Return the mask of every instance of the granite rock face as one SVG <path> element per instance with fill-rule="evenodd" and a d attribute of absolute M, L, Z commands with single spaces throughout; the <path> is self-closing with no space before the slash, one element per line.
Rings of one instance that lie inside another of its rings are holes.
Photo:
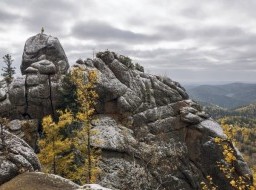
<path fill-rule="evenodd" d="M 21 71 L 23 75 L 26 74 L 26 69 L 34 63 L 42 60 L 46 60 L 50 61 L 56 66 L 57 70 L 60 74 L 65 74 L 67 71 L 69 67 L 68 61 L 64 51 L 59 41 L 56 37 L 54 37 L 44 34 L 38 34 L 36 35 L 31 37 L 26 41 L 24 49 L 21 67 Z"/>
<path fill-rule="evenodd" d="M 14 178 L 10 181 L 0 186 L 0 190 L 52 190 L 84 190 L 88 189 L 93 190 L 111 190 L 95 184 L 90 184 L 82 186 L 80 186 L 67 179 L 61 177 L 56 175 L 51 174 L 47 174 L 39 172 L 28 172 L 20 175 Z"/>
<path fill-rule="evenodd" d="M 14 190 L 18 189 L 29 190 L 41 189 L 46 190 L 58 190 L 62 189 L 63 190 L 75 190 L 79 188 L 79 186 L 72 182 L 68 180 L 55 175 L 47 174 L 39 172 L 28 172 L 17 176 L 10 181 L 0 186 L 0 190 Z"/>
<path fill-rule="evenodd" d="M 220 171 L 216 162 L 225 162 L 223 156 L 221 148 L 213 141 L 217 137 L 225 139 L 226 137 L 218 123 L 212 120 L 207 113 L 203 111 L 200 105 L 190 100 L 184 88 L 178 83 L 168 78 L 144 73 L 133 67 L 132 63 L 125 61 L 114 53 L 106 51 L 97 55 L 97 58 L 93 60 L 79 61 L 73 66 L 91 70 L 96 70 L 99 77 L 97 85 L 97 89 L 100 98 L 97 106 L 96 122 L 93 122 L 94 128 L 98 132 L 94 138 L 100 139 L 100 143 L 93 146 L 102 148 L 102 163 L 101 161 L 102 174 L 99 183 L 104 186 L 113 189 L 134 189 L 138 190 L 153 189 L 178 190 L 182 189 L 187 190 L 201 189 L 201 182 L 207 182 L 206 176 L 211 175 L 215 184 L 221 189 L 233 189 L 230 185 L 228 180 Z M 249 168 L 240 156 L 239 152 L 235 150 L 237 159 L 235 163 L 235 169 L 238 175 L 251 175 Z M 252 183 L 249 179 L 247 183 Z"/>
<path fill-rule="evenodd" d="M 30 172 L 35 171 L 39 171 L 41 168 L 39 161 L 36 155 L 33 150 L 26 142 L 15 135 L 5 130 L 1 133 L 0 150 L 0 185 L 8 181 L 19 174 L 29 171 Z"/>
<path fill-rule="evenodd" d="M 22 139 L 36 152 L 38 151 L 38 135 L 39 137 L 38 130 L 38 120 L 34 119 L 28 120 L 18 120 L 16 119 L 9 122 L 6 127 L 6 130 Z"/>
<path fill-rule="evenodd" d="M 0 115 L 14 119 L 39 119 L 48 114 L 53 114 L 55 111 L 55 107 L 58 103 L 58 94 L 57 92 L 61 83 L 62 78 L 66 74 L 69 67 L 68 61 L 64 51 L 58 39 L 49 35 L 41 34 L 37 34 L 27 40 L 24 49 L 21 67 L 22 77 L 19 77 L 13 80 L 8 91 L 6 86 L 0 87 Z"/>

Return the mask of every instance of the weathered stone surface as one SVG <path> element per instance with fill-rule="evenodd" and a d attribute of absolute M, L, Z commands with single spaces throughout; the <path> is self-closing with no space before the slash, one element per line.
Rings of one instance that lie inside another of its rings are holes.
<path fill-rule="evenodd" d="M 30 66 L 26 68 L 25 73 L 26 74 L 35 74 L 39 73 L 38 69 L 34 68 Z"/>
<path fill-rule="evenodd" d="M 41 168 L 39 161 L 33 150 L 26 142 L 14 135 L 4 130 L 3 133 L 3 139 L 4 139 L 3 143 L 1 138 L 0 147 L 0 185 L 11 179 L 17 175 L 21 173 L 29 171 L 29 172 L 34 171 L 40 170 Z"/>
<path fill-rule="evenodd" d="M 9 113 L 11 108 L 11 104 L 9 100 L 10 99 L 6 99 L 0 102 L 0 112 L 2 116 L 7 116 Z"/>
<path fill-rule="evenodd" d="M 105 188 L 97 184 L 90 184 L 82 186 L 80 186 L 67 179 L 61 177 L 56 175 L 51 174 L 47 174 L 39 172 L 28 172 L 20 175 L 14 178 L 8 182 L 0 186 L 0 190 L 52 190 L 84 190 L 88 189 L 93 190 L 110 190 L 112 189 Z"/>
<path fill-rule="evenodd" d="M 56 37 L 54 37 L 44 34 L 38 34 L 36 35 L 31 37 L 26 41 L 25 45 L 22 59 L 21 70 L 22 74 L 25 74 L 25 70 L 32 64 L 41 60 L 45 59 L 52 62 L 57 67 L 57 71 L 62 74 L 66 73 L 69 67 L 68 61 L 64 51 L 59 41 Z"/>
<path fill-rule="evenodd" d="M 12 121 L 8 123 L 8 126 L 11 131 L 16 131 L 21 129 L 21 127 L 20 120 L 12 120 Z"/>
<path fill-rule="evenodd" d="M 101 186 L 98 184 L 87 184 L 85 185 L 84 185 L 77 189 L 78 190 L 84 190 L 88 189 L 95 190 L 112 190 L 108 188 L 105 188 Z"/>
<path fill-rule="evenodd" d="M 45 60 L 40 60 L 40 61 L 32 63 L 31 66 L 32 67 L 38 70 L 40 74 L 49 75 L 51 75 L 56 74 L 57 70 L 56 72 L 56 67 L 51 61 Z"/>
<path fill-rule="evenodd" d="M 15 105 L 18 106 L 25 105 L 25 77 L 20 77 L 15 79 L 13 79 L 15 80 L 11 83 L 9 93 L 9 98 L 12 105 L 15 106 Z"/>
<path fill-rule="evenodd" d="M 7 130 L 13 134 L 14 134 L 25 141 L 27 143 L 28 143 L 31 148 L 36 152 L 38 151 L 38 140 L 39 136 L 38 131 L 38 124 L 39 126 L 38 120 L 35 119 L 31 120 L 19 120 L 15 119 L 15 120 L 10 121 L 6 127 L 6 131 Z"/>
<path fill-rule="evenodd" d="M 84 61 L 80 58 L 75 62 L 78 64 L 84 64 Z"/>
<path fill-rule="evenodd" d="M 27 87 L 35 86 L 39 85 L 41 81 L 40 80 L 39 75 L 29 74 L 27 74 L 26 83 Z"/>
<path fill-rule="evenodd" d="M 206 180 L 206 176 L 211 175 L 214 183 L 221 189 L 232 190 L 230 183 L 220 171 L 215 163 L 224 161 L 222 151 L 214 141 L 214 137 L 226 138 L 220 126 L 207 115 L 198 104 L 190 100 L 184 88 L 180 84 L 165 77 L 148 74 L 135 69 L 130 61 L 111 52 L 107 51 L 98 54 L 96 59 L 92 60 L 80 61 L 73 67 L 79 67 L 85 70 L 96 70 L 98 75 L 96 89 L 99 95 L 99 99 L 96 108 L 95 122 L 93 122 L 94 130 L 99 131 L 92 139 L 93 146 L 102 148 L 102 157 L 100 165 L 102 171 L 98 182 L 104 186 L 115 190 L 128 189 L 145 190 L 143 189 L 188 190 L 200 189 L 200 183 Z M 57 69 L 65 70 L 65 59 L 59 60 L 59 51 L 53 59 L 52 48 L 44 44 L 51 44 L 54 39 L 45 35 L 37 35 L 27 41 L 23 57 L 23 69 L 37 65 L 38 74 L 29 74 L 25 77 L 15 81 L 11 84 L 10 101 L 12 105 L 19 106 L 24 109 L 23 113 L 31 117 L 40 119 L 45 115 L 51 113 L 52 109 L 50 99 L 55 106 L 58 100 L 58 95 L 57 91 L 61 77 L 57 74 L 50 77 L 38 72 L 42 62 L 51 61 Z M 237 161 L 233 164 L 238 175 L 251 175 L 247 165 L 236 150 Z M 16 168 L 10 164 L 9 170 Z M 10 99 L 6 98 L 1 104 Z M 250 179 L 246 183 L 251 184 Z"/>
<path fill-rule="evenodd" d="M 3 101 L 7 98 L 6 91 L 4 88 L 0 88 L 0 102 Z"/>
<path fill-rule="evenodd" d="M 100 147 L 104 149 L 115 150 L 121 152 L 125 151 L 127 146 L 127 143 L 135 143 L 136 141 L 131 134 L 133 131 L 123 126 L 118 124 L 115 119 L 112 118 L 105 115 L 99 115 L 98 114 L 97 119 L 94 123 L 95 127 L 94 128 L 95 131 L 100 131 L 100 133 L 96 133 L 96 134 L 93 139 L 100 139 L 100 143 L 97 143 L 93 145 L 96 146 Z M 131 138 L 126 138 L 129 137 Z"/>
<path fill-rule="evenodd" d="M 75 190 L 79 188 L 79 186 L 71 181 L 56 175 L 42 173 L 40 172 L 28 172 L 17 176 L 10 181 L 0 186 L 0 190 L 40 190 Z"/>
<path fill-rule="evenodd" d="M 44 116 L 50 114 L 54 114 L 57 104 L 59 95 L 58 90 L 61 84 L 61 80 L 66 73 L 69 67 L 65 53 L 57 38 L 43 34 L 39 34 L 28 39 L 24 48 L 21 70 L 22 74 L 26 74 L 26 76 L 19 77 L 13 81 L 10 85 L 8 96 L 4 91 L 6 91 L 6 87 L 2 84 L 0 90 L 0 116 L 7 116 L 12 119 L 40 119 Z"/>
<path fill-rule="evenodd" d="M 201 106 L 189 99 L 187 94 L 180 84 L 165 77 L 156 76 L 144 73 L 134 69 L 130 64 L 124 64 L 116 57 L 109 52 L 98 54 L 98 58 L 93 60 L 94 67 L 88 65 L 88 69 L 96 69 L 99 77 L 97 85 L 97 89 L 100 99 L 97 109 L 96 121 L 94 124 L 94 130 L 98 131 L 97 135 L 93 138 L 100 139 L 100 143 L 93 145 L 102 148 L 102 161 L 101 166 L 102 172 L 99 184 L 114 189 L 156 189 L 177 190 L 184 189 L 189 190 L 200 189 L 200 183 L 205 181 L 207 175 L 213 176 L 214 183 L 218 185 L 220 189 L 232 190 L 229 182 L 221 172 L 217 166 L 217 162 L 223 161 L 223 156 L 222 151 L 214 141 L 214 137 L 226 138 L 220 126 L 214 121 L 202 110 Z M 247 165 L 238 155 L 236 151 L 238 160 L 235 165 L 236 170 L 242 175 L 251 175 Z M 85 69 L 86 64 L 82 66 Z"/>

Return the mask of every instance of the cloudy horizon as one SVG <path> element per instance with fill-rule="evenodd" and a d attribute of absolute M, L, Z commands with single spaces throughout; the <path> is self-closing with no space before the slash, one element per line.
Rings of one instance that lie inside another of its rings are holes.
<path fill-rule="evenodd" d="M 135 61 L 144 66 L 145 70 L 153 74 L 159 74 L 167 76 L 174 80 L 187 84 L 198 83 L 245 82 L 256 83 L 256 55 L 254 51 L 256 47 L 256 30 L 255 13 L 256 2 L 252 0 L 244 1 L 240 0 L 225 0 L 207 1 L 193 0 L 189 1 L 183 0 L 178 1 L 162 0 L 157 1 L 147 0 L 134 1 L 130 0 L 107 0 L 103 3 L 99 0 L 74 1 L 70 0 L 41 1 L 37 0 L 0 0 L 0 56 L 10 53 L 15 59 L 14 63 L 18 73 L 25 42 L 28 38 L 40 32 L 42 26 L 46 29 L 44 33 L 57 37 L 61 42 L 71 65 L 79 58 L 92 58 L 93 51 L 103 51 L 107 49 L 130 57 Z"/>

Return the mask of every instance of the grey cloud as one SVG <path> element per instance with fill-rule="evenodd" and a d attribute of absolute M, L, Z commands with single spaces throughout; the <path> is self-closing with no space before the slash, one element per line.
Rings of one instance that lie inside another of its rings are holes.
<path fill-rule="evenodd" d="M 5 3 L 11 8 L 20 8 L 23 12 L 25 16 L 21 16 L 19 12 L 13 14 L 0 8 L 0 21 L 2 29 L 7 28 L 9 23 L 23 26 L 29 34 L 39 32 L 43 25 L 46 33 L 55 36 L 64 41 L 63 46 L 71 64 L 80 57 L 84 59 L 88 57 L 92 57 L 92 51 L 102 51 L 108 49 L 112 51 L 132 57 L 135 62 L 139 62 L 152 72 L 165 74 L 177 80 L 224 80 L 225 78 L 235 79 L 239 76 L 240 79 L 256 80 L 251 77 L 256 68 L 256 56 L 254 51 L 256 48 L 256 34 L 250 31 L 246 31 L 244 25 L 235 20 L 241 12 L 241 17 L 249 18 L 248 23 L 255 31 L 251 23 L 256 14 L 255 9 L 256 3 L 251 0 L 244 2 L 238 0 L 218 1 L 204 1 L 196 0 L 192 2 L 184 1 L 178 1 L 177 12 L 171 12 L 164 15 L 158 12 L 152 11 L 152 22 L 146 17 L 136 17 L 137 15 L 122 16 L 119 21 L 118 15 L 119 11 L 114 11 L 110 14 L 105 12 L 96 1 L 90 0 L 75 2 L 71 0 L 45 0 L 41 1 L 35 0 L 1 0 L 1 3 Z M 157 44 L 161 44 L 161 42 L 168 47 L 174 42 L 178 44 L 181 42 L 186 47 L 195 47 L 182 49 L 182 45 L 172 49 L 169 49 L 164 46 L 156 49 Z M 115 22 L 96 20 L 100 18 L 104 19 L 105 14 L 109 14 L 106 18 L 116 17 L 115 20 L 121 22 L 124 28 L 118 28 Z M 157 4 L 156 9 L 165 11 L 166 6 L 172 6 L 169 0 L 163 0 Z M 22 51 L 21 47 L 19 52 L 15 52 L 15 67 L 19 67 Z M 139 33 L 135 32 L 127 26 L 144 30 L 146 27 L 150 30 Z M 75 45 L 68 42 L 69 37 L 75 38 L 77 42 Z M 92 14 L 88 17 L 82 17 L 81 11 L 88 13 L 98 13 Z M 154 0 L 147 1 L 150 9 L 156 3 Z M 163 26 L 158 26 L 154 25 L 159 18 L 159 23 L 167 23 Z M 232 18 L 234 15 L 234 22 L 229 22 L 225 15 Z M 184 19 L 189 21 L 189 26 L 181 24 Z M 15 48 L 16 51 L 18 46 L 12 41 L 10 47 Z M 141 44 L 149 46 L 141 49 L 135 49 Z M 110 2 L 116 10 L 120 5 Z M 207 7 L 214 11 L 214 14 L 207 12 Z M 68 28 L 67 23 L 71 25 L 76 22 L 73 28 Z M 84 40 L 90 41 L 92 43 L 84 45 Z M 6 50 L 0 49 L 2 55 Z M 90 20 L 86 22 L 79 22 L 86 19 Z M 211 22 L 211 18 L 216 21 L 218 22 Z M 212 50 L 206 50 L 209 46 Z M 149 10 L 146 6 L 144 11 Z M 23 48 L 24 44 L 18 45 Z M 139 3 L 134 5 L 142 5 Z M 173 19 L 177 19 L 174 23 Z M 209 22 L 205 23 L 209 18 Z M 246 19 L 243 20 L 247 23 Z"/>
<path fill-rule="evenodd" d="M 191 6 L 191 7 L 183 9 L 180 12 L 180 14 L 187 18 L 192 19 L 198 19 L 196 20 L 200 19 L 200 20 L 206 17 L 207 16 L 205 12 L 201 9 L 200 8 L 202 7 Z"/>
<path fill-rule="evenodd" d="M 253 51 L 247 53 L 247 55 L 243 55 L 242 53 L 239 53 L 235 50 L 228 52 L 223 52 L 220 48 L 219 50 L 211 51 L 200 50 L 196 48 L 191 48 L 189 49 L 159 49 L 148 51 L 144 51 L 134 50 L 126 51 L 126 54 L 134 57 L 138 61 L 144 65 L 148 67 L 154 66 L 158 68 L 166 69 L 170 69 L 170 68 L 174 69 L 191 70 L 209 70 L 216 71 L 220 70 L 224 71 L 224 70 L 228 72 L 232 70 L 237 70 L 244 71 L 250 69 L 255 70 L 256 68 L 255 64 L 256 58 L 253 54 Z"/>
<path fill-rule="evenodd" d="M 45 29 L 45 33 L 50 34 L 56 34 L 56 32 L 61 31 L 62 27 L 62 23 L 61 21 L 57 24 L 52 21 L 53 19 L 58 20 L 56 17 L 56 15 L 51 13 L 50 15 L 49 13 L 47 17 L 45 17 L 43 12 L 39 12 L 34 14 L 32 15 L 34 16 L 30 17 L 24 18 L 23 22 L 24 24 L 28 30 L 33 32 L 34 33 L 38 33 L 40 32 L 42 27 L 46 28 Z M 59 37 L 61 37 L 60 35 Z"/>
<path fill-rule="evenodd" d="M 200 26 L 198 27 L 194 26 L 194 28 L 188 28 L 175 25 L 167 25 L 165 26 L 158 26 L 158 36 L 162 36 L 162 40 L 167 39 L 177 41 L 185 39 L 192 39 L 201 40 L 205 42 L 205 40 L 212 41 L 217 41 L 217 42 L 224 39 L 234 39 L 248 37 L 249 34 L 241 28 L 236 26 Z"/>
<path fill-rule="evenodd" d="M 157 32 L 155 36 L 158 36 L 158 41 L 167 41 L 172 42 L 177 41 L 188 40 L 190 39 L 196 41 L 197 45 L 202 47 L 205 45 L 214 45 L 219 48 L 223 48 L 235 46 L 243 46 L 251 44 L 256 42 L 256 35 L 247 32 L 243 29 L 239 27 L 235 26 L 203 26 L 191 28 L 188 28 L 175 25 L 168 25 L 164 26 L 157 26 Z"/>
<path fill-rule="evenodd" d="M 108 49 L 110 51 L 116 51 L 120 50 L 125 49 L 128 47 L 122 44 L 117 42 L 118 43 L 105 43 L 101 42 L 94 45 L 92 44 L 85 44 L 87 45 L 79 44 L 71 44 L 67 43 L 63 44 L 63 46 L 66 51 L 77 50 L 77 51 L 90 50 L 90 51 L 94 49 L 96 51 L 104 51 Z"/>
<path fill-rule="evenodd" d="M 72 34 L 76 37 L 84 39 L 92 39 L 98 41 L 119 40 L 120 40 L 120 42 L 124 41 L 126 42 L 139 43 L 147 41 L 151 41 L 151 42 L 156 40 L 160 38 L 156 36 L 145 35 L 147 34 L 136 33 L 129 30 L 125 30 L 119 29 L 105 22 L 95 21 L 97 20 L 91 20 L 91 21 L 80 23 L 78 23 L 73 27 Z"/>
<path fill-rule="evenodd" d="M 206 38 L 219 38 L 219 37 L 223 38 L 223 37 L 227 38 L 236 36 L 240 36 L 244 34 L 245 34 L 244 30 L 236 26 L 231 26 L 233 27 L 227 26 L 212 26 L 208 27 L 197 28 L 193 31 L 191 31 L 193 35 L 193 36 L 197 37 Z"/>
<path fill-rule="evenodd" d="M 158 36 L 161 36 L 161 40 L 168 40 L 177 41 L 182 40 L 189 37 L 189 31 L 184 28 L 180 27 L 181 26 L 171 25 L 167 25 L 165 26 L 159 26 L 158 29 Z"/>
<path fill-rule="evenodd" d="M 64 28 L 64 24 L 71 18 L 76 15 L 74 13 L 75 6 L 73 2 L 71 1 L 66 0 L 56 1 L 49 0 L 37 1 L 34 0 L 30 1 L 26 0 L 21 3 L 20 2 L 22 1 L 16 1 L 14 0 L 14 2 L 10 1 L 11 6 L 25 10 L 27 14 L 24 14 L 26 15 L 18 17 L 20 18 L 18 22 L 25 27 L 29 31 L 35 33 L 39 33 L 42 27 L 46 28 L 45 29 L 46 33 L 54 34 L 58 33 L 58 37 L 64 36 L 66 29 Z"/>
<path fill-rule="evenodd" d="M 154 73 L 165 75 L 170 77 L 174 80 L 184 82 L 199 82 L 205 81 L 206 83 L 209 81 L 228 81 L 226 80 L 235 81 L 254 81 L 256 69 L 255 66 L 255 60 L 236 59 L 233 59 L 231 62 L 225 63 L 226 62 L 221 60 L 216 64 L 214 64 L 210 61 L 206 59 L 207 53 L 199 51 L 194 51 L 188 52 L 180 50 L 181 51 L 177 50 L 176 54 L 166 54 L 165 57 L 153 59 L 144 60 L 140 60 L 140 62 L 146 69 Z"/>
<path fill-rule="evenodd" d="M 3 11 L 0 7 L 0 23 L 4 24 L 8 24 L 12 23 L 17 20 L 18 20 L 18 16 L 20 16 L 12 13 L 6 12 L 4 9 Z"/>

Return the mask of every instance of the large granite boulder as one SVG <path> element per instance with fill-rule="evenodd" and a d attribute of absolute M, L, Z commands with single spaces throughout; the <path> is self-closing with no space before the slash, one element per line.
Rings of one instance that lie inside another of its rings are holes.
<path fill-rule="evenodd" d="M 68 61 L 64 51 L 60 43 L 57 38 L 43 34 L 38 34 L 33 36 L 27 40 L 24 49 L 21 67 L 22 77 L 15 78 L 10 85 L 9 89 L 7 89 L 6 85 L 0 85 L 0 115 L 14 119 L 40 119 L 44 116 L 50 114 L 55 114 L 55 108 L 58 103 L 58 90 L 61 84 L 61 80 L 66 74 L 69 67 Z"/>
<path fill-rule="evenodd" d="M 79 188 L 79 186 L 71 181 L 56 175 L 42 173 L 40 172 L 28 172 L 17 176 L 10 181 L 0 186 L 0 190 L 40 190 L 75 190 Z"/>
<path fill-rule="evenodd" d="M 11 121 L 6 125 L 6 130 L 7 130 L 13 134 L 14 134 L 25 141 L 35 152 L 38 152 L 38 141 L 39 137 L 38 128 L 39 125 L 38 120 L 34 119 L 28 120 L 20 120 L 16 119 Z"/>
<path fill-rule="evenodd" d="M 0 185 L 0 190 L 87 190 L 110 190 L 112 189 L 105 188 L 99 185 L 95 184 L 90 184 L 82 186 L 80 186 L 67 179 L 61 177 L 56 175 L 51 174 L 47 174 L 39 172 L 29 172 L 19 175 L 1 186 Z"/>
<path fill-rule="evenodd" d="M 42 60 L 45 59 L 52 62 L 56 67 L 58 72 L 61 74 L 65 74 L 67 71 L 69 67 L 68 61 L 64 51 L 59 41 L 56 37 L 54 37 L 44 34 L 38 34 L 36 35 L 31 37 L 26 41 L 23 54 L 21 68 L 21 72 L 22 74 L 26 74 L 25 70 L 34 63 Z"/>
<path fill-rule="evenodd" d="M 227 139 L 218 123 L 212 120 L 207 113 L 202 110 L 201 106 L 189 99 L 185 89 L 180 86 L 180 84 L 168 78 L 144 73 L 141 69 L 136 69 L 129 60 L 107 51 L 98 54 L 96 59 L 83 61 L 79 60 L 74 66 L 89 70 L 96 70 L 99 78 L 96 87 L 99 96 L 99 100 L 96 109 L 96 120 L 92 123 L 96 132 L 93 139 L 99 139 L 99 143 L 93 145 L 102 149 L 102 161 L 100 165 L 102 171 L 99 183 L 104 186 L 115 190 L 128 189 L 145 190 L 143 189 L 188 190 L 201 189 L 201 182 L 209 183 L 206 176 L 212 176 L 214 183 L 221 189 L 232 190 L 229 179 L 222 173 L 217 165 L 218 162 L 225 163 L 221 147 L 215 143 L 215 138 Z M 234 148 L 234 153 L 238 159 L 233 163 L 236 171 L 235 175 L 248 176 L 252 175 L 247 165 L 241 157 L 238 151 Z M 248 184 L 252 183 L 250 179 L 246 178 Z"/>
<path fill-rule="evenodd" d="M 26 142 L 15 135 L 5 130 L 4 129 L 2 133 L 1 131 L 0 148 L 0 185 L 10 180 L 16 176 L 22 173 L 26 172 L 39 171 L 41 168 L 39 161 L 36 155 L 33 150 Z"/>

